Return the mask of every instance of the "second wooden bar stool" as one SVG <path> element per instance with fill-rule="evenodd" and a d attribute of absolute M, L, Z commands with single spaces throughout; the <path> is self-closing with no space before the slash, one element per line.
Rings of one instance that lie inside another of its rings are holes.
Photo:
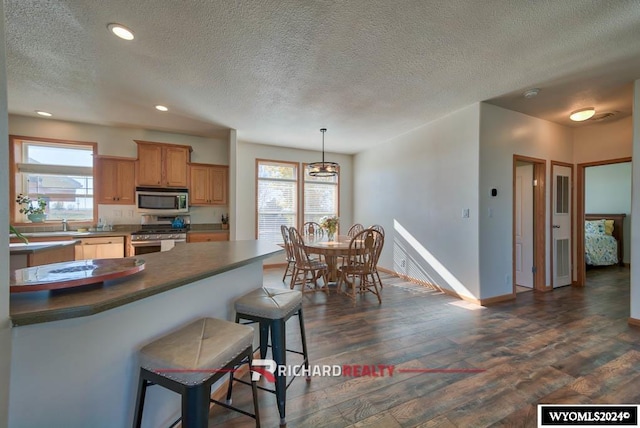
<path fill-rule="evenodd" d="M 259 323 L 260 331 L 260 358 L 265 359 L 269 345 L 272 351 L 272 357 L 278 367 L 286 365 L 286 351 L 302 355 L 304 359 L 303 364 L 308 374 L 309 370 L 309 363 L 302 307 L 302 293 L 297 290 L 262 288 L 247 293 L 235 301 L 236 323 Z M 275 390 L 265 388 L 258 386 L 262 390 L 275 393 L 280 417 L 280 426 L 286 425 L 285 411 L 286 395 L 286 390 L 293 379 L 288 383 L 285 375 L 281 376 L 276 368 L 275 379 Z M 286 321 L 292 316 L 298 314 L 301 338 L 302 352 L 286 348 Z M 228 396 L 230 396 L 233 380 L 230 378 Z M 242 383 L 247 382 L 233 378 Z M 269 335 L 271 340 L 271 346 L 269 342 Z M 249 322 L 241 322 L 245 319 Z M 307 375 L 307 380 L 311 379 Z"/>

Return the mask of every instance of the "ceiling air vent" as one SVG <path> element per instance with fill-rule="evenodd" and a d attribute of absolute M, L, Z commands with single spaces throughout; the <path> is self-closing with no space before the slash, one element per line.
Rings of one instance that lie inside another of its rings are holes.
<path fill-rule="evenodd" d="M 610 111 L 608 112 L 604 112 L 596 114 L 588 121 L 602 121 L 611 119 L 619 113 L 618 111 Z"/>

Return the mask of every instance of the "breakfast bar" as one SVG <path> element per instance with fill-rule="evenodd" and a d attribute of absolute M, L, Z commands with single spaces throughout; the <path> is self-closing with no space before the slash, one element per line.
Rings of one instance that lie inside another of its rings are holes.
<path fill-rule="evenodd" d="M 232 320 L 233 300 L 239 296 L 262 285 L 262 261 L 283 251 L 274 244 L 252 241 L 211 242 L 178 245 L 170 251 L 143 255 L 135 258 L 144 259 L 145 269 L 130 276 L 63 291 L 41 291 L 11 294 L 10 314 L 13 326 L 9 426 L 86 426 L 99 427 L 130 426 L 133 415 L 138 362 L 136 352 L 144 345 L 194 319 L 208 317 Z M 180 400 L 178 396 L 160 388 L 149 388 L 145 410 L 145 426 L 165 426 L 171 423 L 180 412 Z"/>

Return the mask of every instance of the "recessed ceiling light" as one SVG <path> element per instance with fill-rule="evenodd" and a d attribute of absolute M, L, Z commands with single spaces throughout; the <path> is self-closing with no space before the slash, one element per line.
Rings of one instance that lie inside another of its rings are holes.
<path fill-rule="evenodd" d="M 108 28 L 112 33 L 121 38 L 125 40 L 133 40 L 134 38 L 133 32 L 120 24 L 114 23 L 110 23 L 109 25 L 108 23 Z"/>
<path fill-rule="evenodd" d="M 160 111 L 164 112 L 168 111 L 168 108 L 166 106 L 160 105 L 156 105 L 155 108 Z"/>
<path fill-rule="evenodd" d="M 39 115 L 47 117 L 51 117 L 53 115 L 50 113 L 45 111 L 41 111 L 37 110 L 38 111 L 34 111 Z"/>
<path fill-rule="evenodd" d="M 524 92 L 523 95 L 525 98 L 529 99 L 534 97 L 537 96 L 540 91 L 541 90 L 537 88 L 533 88 Z"/>
<path fill-rule="evenodd" d="M 588 108 L 583 108 L 575 111 L 570 114 L 570 119 L 573 121 L 584 121 L 593 117 L 595 113 L 595 109 L 592 107 L 586 107 Z"/>

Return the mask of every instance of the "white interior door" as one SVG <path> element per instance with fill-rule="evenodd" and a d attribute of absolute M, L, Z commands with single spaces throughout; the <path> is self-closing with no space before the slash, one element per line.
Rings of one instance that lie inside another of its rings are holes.
<path fill-rule="evenodd" d="M 516 173 L 515 182 L 516 190 L 515 217 L 516 221 L 515 234 L 515 281 L 516 285 L 533 288 L 533 250 L 534 246 L 533 231 L 533 180 L 534 164 L 516 165 Z"/>
<path fill-rule="evenodd" d="M 571 207 L 572 187 L 571 168 L 564 166 L 552 165 L 553 184 L 554 188 L 553 191 L 552 232 L 553 270 L 552 275 L 554 288 L 571 284 L 571 274 L 572 270 L 571 255 Z"/>

